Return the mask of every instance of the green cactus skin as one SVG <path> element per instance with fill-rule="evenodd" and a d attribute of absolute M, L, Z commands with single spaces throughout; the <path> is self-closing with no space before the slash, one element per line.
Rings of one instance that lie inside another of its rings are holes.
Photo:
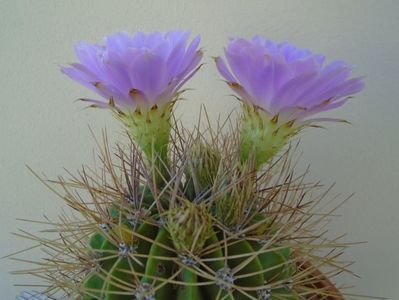
<path fill-rule="evenodd" d="M 131 286 L 133 284 L 132 280 L 133 276 L 129 273 L 132 269 L 139 273 L 144 272 L 147 259 L 144 257 L 139 257 L 134 260 L 128 257 L 122 258 L 117 258 L 112 253 L 118 250 L 116 246 L 106 239 L 104 235 L 100 233 L 94 233 L 90 239 L 89 243 L 91 247 L 97 254 L 101 254 L 100 259 L 100 265 L 101 271 L 92 273 L 88 275 L 83 284 L 84 289 L 88 291 L 82 300 L 93 300 L 104 296 L 106 300 L 131 299 L 129 295 L 123 296 L 116 293 L 121 289 L 109 282 L 105 284 L 104 276 L 105 278 L 109 273 L 112 282 L 112 278 L 117 278 L 119 284 L 127 283 Z M 154 238 L 158 231 L 157 227 L 147 223 L 143 223 L 137 228 L 137 236 L 145 236 L 150 239 Z M 143 239 L 138 239 L 137 244 L 137 253 L 145 254 L 148 253 L 151 247 L 151 243 Z M 110 258 L 106 259 L 108 255 Z M 101 273 L 107 273 L 104 275 Z M 111 292 L 117 292 L 114 294 Z M 138 259 L 140 263 L 137 262 Z"/>
<path fill-rule="evenodd" d="M 100 250 L 103 244 L 106 239 L 102 234 L 98 232 L 98 233 L 93 234 L 90 239 L 89 244 L 90 248 L 94 250 Z"/>
<path fill-rule="evenodd" d="M 163 278 L 167 279 L 172 276 L 173 261 L 170 259 L 175 257 L 175 253 L 165 248 L 166 247 L 174 249 L 173 248 L 172 242 L 168 233 L 165 228 L 161 228 L 158 232 L 153 245 L 151 247 L 145 271 L 145 274 L 141 281 L 141 282 L 157 286 L 158 285 L 163 286 L 156 290 L 155 295 L 155 299 L 170 299 L 174 292 L 172 286 L 161 281 L 154 280 L 153 278 Z M 162 259 L 158 257 L 170 258 L 168 260 Z"/>
<path fill-rule="evenodd" d="M 106 294 L 105 300 L 127 300 L 131 299 L 131 295 L 121 295 L 117 293 L 121 291 L 126 292 L 131 291 L 134 277 L 128 272 L 131 270 L 130 265 L 130 258 L 118 258 L 114 265 L 110 271 L 111 277 L 111 281 L 105 286 Z M 123 290 L 120 286 L 126 286 L 126 290 Z M 115 282 L 120 285 L 113 284 L 110 282 Z"/>
<path fill-rule="evenodd" d="M 235 282 L 238 286 L 251 287 L 261 286 L 264 285 L 264 278 L 262 272 L 262 265 L 257 255 L 252 260 L 249 256 L 241 258 L 233 259 L 228 259 L 228 264 L 230 268 L 234 268 L 247 261 L 250 260 L 248 264 L 240 270 L 237 274 L 237 276 L 254 273 L 257 273 L 251 276 L 242 277 Z M 254 252 L 254 251 L 250 244 L 245 240 L 241 240 L 228 247 L 227 251 L 229 256 L 239 255 L 245 253 L 250 254 Z M 235 290 L 234 295 L 235 300 L 244 300 L 249 298 L 241 293 Z M 257 296 L 256 292 L 246 292 L 255 297 Z"/>
<path fill-rule="evenodd" d="M 117 248 L 111 243 L 100 233 L 95 233 L 91 238 L 89 243 L 93 250 L 95 250 L 96 256 L 99 256 L 99 269 L 92 272 L 87 275 L 83 283 L 83 288 L 85 292 L 81 300 L 90 300 L 99 299 L 103 298 L 106 290 L 106 284 L 104 278 L 105 276 L 102 271 L 103 270 L 108 274 L 110 269 L 112 268 L 117 258 L 112 258 L 108 259 L 109 254 L 108 251 L 113 251 Z M 105 250 L 105 252 L 102 251 Z"/>
<path fill-rule="evenodd" d="M 182 276 L 181 274 L 182 280 L 188 284 L 180 287 L 178 287 L 177 296 L 176 300 L 184 300 L 188 299 L 197 300 L 201 300 L 203 299 L 201 295 L 200 289 L 199 287 L 194 285 L 190 285 L 190 283 L 197 283 L 198 281 L 198 276 L 187 268 L 186 268 L 182 270 Z"/>
<path fill-rule="evenodd" d="M 224 268 L 225 266 L 225 258 L 221 247 L 217 245 L 209 254 L 204 256 L 205 259 L 210 258 L 217 259 L 208 262 L 207 265 L 215 272 Z M 219 295 L 219 299 L 234 300 L 233 296 L 226 291 L 219 288 L 215 283 L 211 285 L 206 285 L 204 289 L 207 299 L 217 299 Z M 204 246 L 207 247 L 219 244 L 219 241 L 215 232 L 214 232 L 208 240 Z"/>
<path fill-rule="evenodd" d="M 270 298 L 270 300 L 299 300 L 301 299 L 299 295 L 296 294 L 296 293 L 284 288 L 279 288 L 281 289 L 276 289 L 272 290 Z"/>
<path fill-rule="evenodd" d="M 116 285 L 109 282 L 105 287 L 106 292 L 107 291 L 106 295 L 105 300 L 127 300 L 131 299 L 131 295 L 121 295 L 117 293 L 121 290 L 120 285 L 126 286 L 125 292 L 131 292 L 132 288 L 134 284 L 134 277 L 131 273 L 133 269 L 136 273 L 140 273 L 144 271 L 147 260 L 141 257 L 134 260 L 129 256 L 124 257 L 119 257 L 114 264 L 110 271 L 111 277 L 111 281 L 115 281 L 118 280 L 119 286 Z M 147 223 L 142 223 L 137 230 L 138 236 L 143 235 L 149 238 L 154 238 L 157 233 L 157 227 L 151 225 Z M 151 247 L 151 243 L 145 240 L 138 238 L 137 242 L 134 246 L 137 253 L 147 253 Z M 134 256 L 134 253 L 131 254 Z"/>
<path fill-rule="evenodd" d="M 83 288 L 85 292 L 82 298 L 82 300 L 86 300 L 99 299 L 102 295 L 101 290 L 103 289 L 104 281 L 97 273 L 93 273 L 88 275 L 83 283 Z"/>
<path fill-rule="evenodd" d="M 153 240 L 156 236 L 158 232 L 158 228 L 155 226 L 148 223 L 144 223 L 139 226 L 139 227 L 137 231 L 138 235 L 145 236 L 149 239 Z M 138 239 L 137 248 L 137 253 L 144 254 L 149 253 L 150 250 L 152 245 L 148 240 L 140 239 Z M 145 257 L 138 257 L 135 259 L 137 259 L 142 263 L 140 264 L 135 261 L 132 262 L 132 266 L 134 270 L 140 273 L 142 273 L 145 271 L 145 267 L 147 263 L 147 258 Z"/>

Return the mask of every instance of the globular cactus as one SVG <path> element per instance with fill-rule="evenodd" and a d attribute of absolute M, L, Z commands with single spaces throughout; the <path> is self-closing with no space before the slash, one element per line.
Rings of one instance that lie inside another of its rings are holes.
<path fill-rule="evenodd" d="M 288 153 L 260 172 L 251 172 L 251 167 L 240 164 L 235 150 L 238 142 L 234 134 L 228 136 L 224 142 L 210 143 L 199 138 L 187 137 L 181 132 L 175 135 L 171 154 L 169 181 L 159 186 L 148 171 L 148 164 L 134 142 L 128 147 L 117 146 L 115 162 L 106 143 L 101 152 L 101 172 L 90 171 L 86 168 L 70 180 L 61 179 L 57 182 L 63 189 L 62 197 L 72 208 L 80 213 L 82 218 L 72 220 L 66 216 L 51 224 L 59 235 L 59 239 L 47 240 L 37 237 L 42 246 L 47 246 L 52 253 L 46 264 L 40 266 L 34 273 L 47 278 L 51 291 L 61 291 L 71 299 L 89 300 L 150 299 L 228 299 L 232 300 L 247 299 L 285 299 L 289 300 L 306 299 L 312 295 L 332 295 L 328 292 L 313 285 L 321 278 L 312 277 L 312 270 L 302 267 L 304 261 L 313 263 L 315 267 L 328 266 L 333 268 L 332 273 L 341 271 L 333 251 L 326 256 L 320 255 L 319 250 L 335 247 L 335 242 L 315 233 L 313 228 L 328 217 L 313 213 L 322 197 L 307 198 L 308 193 L 316 187 L 303 183 L 303 176 L 294 177 Z M 201 158 L 201 168 L 195 160 L 203 154 L 207 158 Z M 217 163 L 217 167 L 207 168 L 206 163 Z M 213 174 L 202 174 L 206 170 L 213 170 Z"/>

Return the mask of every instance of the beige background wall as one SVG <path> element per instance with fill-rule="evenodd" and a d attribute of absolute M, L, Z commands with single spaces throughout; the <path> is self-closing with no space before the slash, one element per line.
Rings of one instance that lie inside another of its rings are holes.
<path fill-rule="evenodd" d="M 64 174 L 63 167 L 74 171 L 83 163 L 91 163 L 95 145 L 88 129 L 88 123 L 98 134 L 105 125 L 113 137 L 118 138 L 119 127 L 106 111 L 83 110 L 84 104 L 73 102 L 79 97 L 92 95 L 86 90 L 59 73 L 59 65 L 74 61 L 73 44 L 80 40 L 99 42 L 103 35 L 119 31 L 189 29 L 202 35 L 202 45 L 206 51 L 206 65 L 188 85 L 196 89 L 189 94 L 190 100 L 179 104 L 178 113 L 187 125 L 195 120 L 201 104 L 206 104 L 212 119 L 220 113 L 225 115 L 237 105 L 220 79 L 210 57 L 221 53 L 228 36 L 250 37 L 255 34 L 261 34 L 280 41 L 286 40 L 327 55 L 329 59 L 344 59 L 356 65 L 356 75 L 366 75 L 367 89 L 345 107 L 328 115 L 348 118 L 355 126 L 330 125 L 328 130 L 311 130 L 302 135 L 303 165 L 311 164 L 313 178 L 321 179 L 326 185 L 336 181 L 335 192 L 346 196 L 355 191 L 355 196 L 339 212 L 343 215 L 331 224 L 331 233 L 348 232 L 346 240 L 367 241 L 369 244 L 356 246 L 348 250 L 345 259 L 357 261 L 352 269 L 363 278 L 355 280 L 344 277 L 337 280 L 342 284 L 356 284 L 352 292 L 398 299 L 399 267 L 399 157 L 398 118 L 399 56 L 399 1 L 226 1 L 77 1 L 44 1 L 0 0 L 0 145 L 0 257 L 30 244 L 12 236 L 8 232 L 31 226 L 16 221 L 16 218 L 40 218 L 44 215 L 55 216 L 64 204 L 41 185 L 26 168 L 25 163 L 51 177 Z M 15 263 L 0 259 L 0 299 L 12 299 L 20 289 L 12 284 L 30 282 L 25 278 L 12 277 L 7 273 L 16 268 Z"/>

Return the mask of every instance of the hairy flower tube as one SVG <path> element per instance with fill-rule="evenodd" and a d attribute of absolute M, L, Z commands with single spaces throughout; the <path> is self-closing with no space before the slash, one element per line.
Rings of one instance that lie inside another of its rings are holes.
<path fill-rule="evenodd" d="M 310 50 L 298 48 L 290 43 L 277 43 L 257 35 L 251 40 L 240 38 L 230 40 L 225 52 L 227 63 L 220 57 L 215 58 L 218 70 L 232 90 L 237 94 L 243 104 L 243 116 L 241 132 L 242 137 L 241 148 L 242 159 L 245 161 L 252 157 L 257 167 L 266 162 L 282 148 L 290 138 L 306 127 L 313 126 L 322 121 L 344 121 L 340 119 L 326 118 L 313 118 L 315 114 L 340 107 L 347 101 L 348 97 L 362 90 L 365 82 L 360 78 L 351 78 L 352 67 L 342 61 L 335 61 L 325 65 L 325 56 L 313 54 Z"/>
<path fill-rule="evenodd" d="M 62 71 L 71 78 L 94 91 L 101 96 L 101 100 L 91 99 L 81 99 L 91 103 L 93 107 L 111 108 L 122 122 L 129 128 L 129 132 L 142 149 L 150 161 L 155 157 L 158 157 L 156 167 L 162 169 L 162 165 L 167 163 L 166 150 L 169 139 L 170 129 L 170 116 L 174 103 L 179 97 L 183 84 L 193 76 L 198 69 L 203 54 L 198 48 L 201 38 L 197 36 L 188 44 L 190 32 L 171 31 L 164 34 L 157 32 L 148 33 L 138 32 L 132 35 L 125 32 L 120 32 L 104 38 L 104 43 L 100 45 L 81 42 L 76 45 L 75 50 L 79 63 L 74 63 L 67 67 L 63 67 Z"/>

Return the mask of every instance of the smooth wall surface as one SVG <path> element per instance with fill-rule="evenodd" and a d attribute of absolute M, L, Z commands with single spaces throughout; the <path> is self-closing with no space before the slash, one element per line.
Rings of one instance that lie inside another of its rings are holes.
<path fill-rule="evenodd" d="M 238 106 L 217 73 L 211 57 L 221 54 L 229 36 L 251 37 L 260 34 L 279 41 L 287 40 L 326 55 L 330 59 L 345 59 L 356 66 L 355 73 L 366 77 L 367 89 L 344 107 L 327 115 L 349 119 L 354 126 L 329 125 L 327 130 L 309 130 L 301 135 L 302 168 L 310 164 L 313 180 L 321 180 L 328 185 L 336 181 L 334 192 L 347 196 L 354 192 L 354 197 L 338 211 L 342 216 L 331 223 L 331 235 L 348 232 L 347 241 L 368 241 L 368 244 L 354 246 L 347 251 L 344 258 L 357 263 L 350 268 L 363 278 L 357 280 L 347 276 L 336 279 L 340 285 L 357 285 L 349 292 L 398 299 L 399 257 L 399 158 L 398 115 L 399 61 L 399 0 L 365 1 L 213 1 L 209 0 L 195 1 L 99 1 L 49 1 L 0 0 L 0 193 L 0 257 L 32 244 L 9 234 L 19 229 L 33 227 L 15 219 L 41 219 L 43 215 L 54 217 L 65 207 L 61 200 L 46 189 L 26 168 L 25 163 L 38 172 L 53 178 L 65 172 L 63 168 L 74 171 L 83 163 L 91 165 L 95 146 L 88 124 L 99 137 L 102 128 L 106 126 L 113 139 L 120 138 L 120 129 L 108 112 L 84 109 L 84 104 L 73 101 L 78 98 L 93 96 L 90 92 L 59 73 L 59 65 L 75 61 L 72 45 L 81 40 L 100 42 L 103 35 L 119 31 L 188 29 L 201 34 L 206 65 L 187 85 L 195 89 L 186 95 L 190 100 L 180 103 L 177 113 L 188 126 L 195 122 L 201 105 L 205 104 L 213 120 L 220 114 L 224 116 Z M 12 286 L 19 283 L 30 283 L 29 278 L 11 276 L 8 272 L 24 266 L 4 259 L 0 263 L 0 299 L 13 299 L 21 288 Z M 32 252 L 27 258 L 41 257 L 39 253 Z"/>

